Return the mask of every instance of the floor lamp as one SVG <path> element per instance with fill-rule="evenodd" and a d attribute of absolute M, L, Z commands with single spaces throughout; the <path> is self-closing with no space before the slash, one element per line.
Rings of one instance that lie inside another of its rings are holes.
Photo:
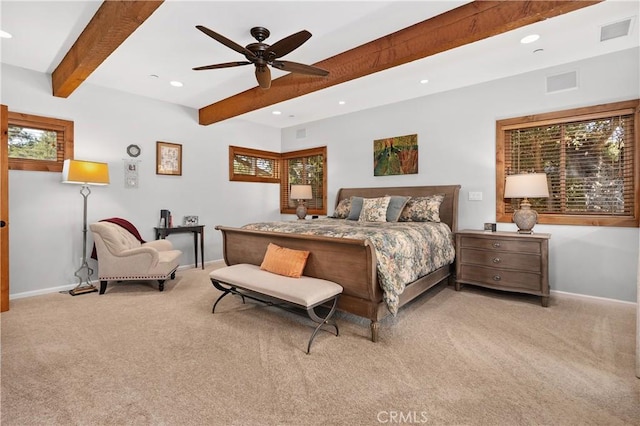
<path fill-rule="evenodd" d="M 80 192 L 83 197 L 84 201 L 83 232 L 83 240 L 82 263 L 80 267 L 74 274 L 78 279 L 78 285 L 73 289 L 68 292 L 73 296 L 98 291 L 96 287 L 91 284 L 90 279 L 93 274 L 93 269 L 89 267 L 86 256 L 87 252 L 87 199 L 91 192 L 89 185 L 97 185 L 101 186 L 109 184 L 109 179 L 108 164 L 104 163 L 68 159 L 64 161 L 62 182 L 65 183 L 82 185 Z"/>

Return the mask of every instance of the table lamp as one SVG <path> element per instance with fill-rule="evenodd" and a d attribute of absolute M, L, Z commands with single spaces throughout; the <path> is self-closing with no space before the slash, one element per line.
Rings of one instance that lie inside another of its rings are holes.
<path fill-rule="evenodd" d="M 537 212 L 531 208 L 528 198 L 545 198 L 549 197 L 546 173 L 530 173 L 528 174 L 517 174 L 507 176 L 505 185 L 504 198 L 524 198 L 520 204 L 520 209 L 514 211 L 513 218 L 514 223 L 518 226 L 518 233 L 525 234 L 531 234 L 534 226 L 537 222 L 538 216 Z"/>
<path fill-rule="evenodd" d="M 63 164 L 62 183 L 77 184 L 82 185 L 80 192 L 84 199 L 83 234 L 83 240 L 82 263 L 80 267 L 74 274 L 78 279 L 78 285 L 73 289 L 68 292 L 73 296 L 99 290 L 89 282 L 94 270 L 89 267 L 86 256 L 87 250 L 87 199 L 91 191 L 88 185 L 109 185 L 109 179 L 108 164 L 106 163 L 66 159 Z M 86 271 L 86 276 L 83 280 L 82 271 Z"/>
<path fill-rule="evenodd" d="M 305 204 L 304 200 L 312 199 L 312 189 L 311 185 L 291 185 L 290 199 L 296 199 L 298 204 L 296 210 L 296 214 L 299 220 L 304 220 L 306 216 L 307 212 L 307 208 Z"/>

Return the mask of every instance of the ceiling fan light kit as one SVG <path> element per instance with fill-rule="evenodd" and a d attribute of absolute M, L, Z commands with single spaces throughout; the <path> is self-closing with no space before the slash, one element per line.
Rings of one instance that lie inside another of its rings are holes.
<path fill-rule="evenodd" d="M 272 45 L 262 42 L 270 36 L 270 31 L 263 27 L 255 27 L 250 30 L 251 35 L 256 39 L 258 43 L 252 43 L 244 47 L 215 32 L 203 26 L 197 24 L 196 28 L 217 41 L 235 51 L 244 55 L 247 61 L 237 61 L 203 66 L 192 68 L 197 71 L 233 67 L 253 64 L 255 68 L 255 76 L 260 88 L 269 89 L 271 85 L 271 74 L 269 66 L 287 72 L 318 76 L 327 76 L 329 72 L 319 68 L 299 63 L 279 59 L 304 44 L 311 36 L 310 32 L 303 30 L 284 38 Z"/>

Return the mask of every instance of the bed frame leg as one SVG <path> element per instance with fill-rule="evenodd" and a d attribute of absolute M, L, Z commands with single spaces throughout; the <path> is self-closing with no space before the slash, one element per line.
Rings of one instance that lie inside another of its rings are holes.
<path fill-rule="evenodd" d="M 371 332 L 371 338 L 372 342 L 376 342 L 378 341 L 379 323 L 378 321 L 371 320 L 370 326 Z"/>

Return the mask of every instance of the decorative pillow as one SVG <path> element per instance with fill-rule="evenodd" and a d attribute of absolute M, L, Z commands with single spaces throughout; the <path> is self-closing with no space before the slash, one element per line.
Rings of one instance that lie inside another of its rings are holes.
<path fill-rule="evenodd" d="M 259 269 L 285 276 L 299 278 L 302 274 L 308 257 L 310 252 L 308 251 L 295 250 L 286 248 L 270 243 L 265 254 L 263 261 Z"/>
<path fill-rule="evenodd" d="M 358 197 L 355 196 L 351 197 L 351 208 L 349 214 L 347 218 L 349 220 L 359 220 L 359 218 L 361 211 L 363 203 L 363 197 Z"/>
<path fill-rule="evenodd" d="M 346 219 L 349 215 L 351 207 L 351 198 L 347 198 L 349 199 L 343 199 L 339 202 L 334 211 L 333 218 Z"/>
<path fill-rule="evenodd" d="M 367 198 L 363 199 L 363 204 L 360 215 L 358 220 L 362 222 L 387 222 L 387 211 L 390 201 L 390 196 L 385 197 L 373 198 Z"/>
<path fill-rule="evenodd" d="M 444 197 L 443 193 L 436 195 L 424 197 L 412 197 L 407 203 L 400 216 L 399 221 L 407 221 L 422 222 L 427 221 L 436 222 L 440 222 L 439 209 Z"/>
<path fill-rule="evenodd" d="M 398 221 L 403 210 L 406 204 L 411 197 L 407 196 L 390 196 L 390 200 L 388 208 L 386 214 L 386 222 L 396 222 Z"/>

